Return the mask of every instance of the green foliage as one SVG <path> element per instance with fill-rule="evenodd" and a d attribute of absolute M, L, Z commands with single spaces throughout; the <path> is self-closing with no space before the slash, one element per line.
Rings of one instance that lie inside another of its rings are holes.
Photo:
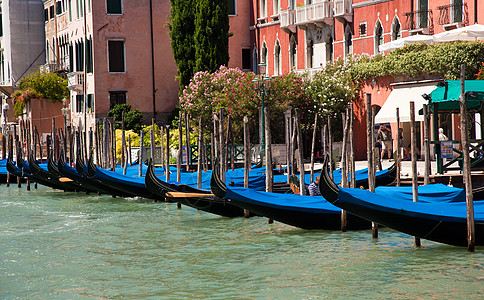
<path fill-rule="evenodd" d="M 37 94 L 39 98 L 47 99 L 51 102 L 61 102 L 63 98 L 69 98 L 69 91 L 67 87 L 67 79 L 63 79 L 55 73 L 49 73 L 45 74 L 38 71 L 27 76 L 21 79 L 19 84 L 19 88 L 23 91 L 29 90 L 33 93 Z"/>
<path fill-rule="evenodd" d="M 484 43 L 480 41 L 472 42 L 458 41 L 451 43 L 432 44 L 428 45 L 423 43 L 410 44 L 389 53 L 385 56 L 377 55 L 373 57 L 357 56 L 353 60 L 358 62 L 351 67 L 351 75 L 353 80 L 358 83 L 373 77 L 392 76 L 396 77 L 401 76 L 405 77 L 418 78 L 426 75 L 441 77 L 451 80 L 457 80 L 460 76 L 460 65 L 466 62 L 466 79 L 474 79 L 484 59 Z"/>
<path fill-rule="evenodd" d="M 132 130 L 135 132 L 139 132 L 141 129 L 142 119 L 143 117 L 141 112 L 137 109 L 131 111 L 131 104 L 116 104 L 108 113 L 108 117 L 115 117 L 116 122 L 114 127 L 117 129 L 122 129 L 122 115 L 124 111 L 125 130 Z"/>
<path fill-rule="evenodd" d="M 25 107 L 25 105 L 24 101 L 15 101 L 14 104 L 14 113 L 15 117 L 17 117 L 23 114 L 23 111 Z"/>
<path fill-rule="evenodd" d="M 194 74 L 195 62 L 195 47 L 193 35 L 195 31 L 195 20 L 194 16 L 195 12 L 195 6 L 191 0 L 170 0 L 171 7 L 170 24 L 167 24 L 170 30 L 169 34 L 171 39 L 171 45 L 172 51 L 178 70 L 178 78 L 180 85 L 180 94 L 189 83 Z"/>
<path fill-rule="evenodd" d="M 228 50 L 229 27 L 228 10 L 228 2 L 216 0 L 200 0 L 196 1 L 195 30 L 194 38 L 195 44 L 195 71 L 205 71 L 214 72 L 222 65 L 227 65 L 229 59 Z"/>

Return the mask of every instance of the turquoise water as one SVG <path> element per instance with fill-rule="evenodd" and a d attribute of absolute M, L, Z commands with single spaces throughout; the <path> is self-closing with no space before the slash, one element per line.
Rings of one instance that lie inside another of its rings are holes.
<path fill-rule="evenodd" d="M 468 253 L 465 248 L 454 247 L 422 240 L 423 248 L 415 250 L 412 237 L 387 229 L 380 229 L 380 239 L 371 240 L 371 231 L 350 232 L 301 230 L 281 223 L 268 224 L 265 218 L 224 218 L 187 208 L 177 209 L 176 204 L 154 203 L 146 199 L 115 198 L 104 196 L 66 193 L 39 186 L 38 191 L 0 185 L 0 299 L 98 299 L 102 298 L 145 299 L 424 299 L 484 299 L 484 247 L 477 247 L 475 253 Z"/>

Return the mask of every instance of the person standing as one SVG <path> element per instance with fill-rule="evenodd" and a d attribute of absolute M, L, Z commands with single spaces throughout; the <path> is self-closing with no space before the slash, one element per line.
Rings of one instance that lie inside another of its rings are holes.
<path fill-rule="evenodd" d="M 385 154 L 385 150 L 388 154 L 388 158 L 390 159 L 392 158 L 391 154 L 392 148 L 392 142 L 391 133 L 389 129 L 384 125 L 381 125 L 378 131 L 378 141 L 380 142 L 382 146 L 381 155 L 381 159 L 383 159 Z"/>
<path fill-rule="evenodd" d="M 399 128 L 398 137 L 398 151 L 400 151 L 400 149 L 403 149 L 403 156 L 402 154 L 403 160 L 405 160 L 407 159 L 409 155 L 409 151 L 405 144 L 403 140 L 403 128 Z"/>

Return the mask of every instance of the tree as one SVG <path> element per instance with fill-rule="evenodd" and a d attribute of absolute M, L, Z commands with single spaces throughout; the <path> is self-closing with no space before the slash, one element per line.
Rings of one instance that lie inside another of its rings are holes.
<path fill-rule="evenodd" d="M 142 119 L 143 117 L 141 112 L 137 109 L 131 111 L 131 104 L 116 104 L 108 113 L 108 117 L 115 117 L 116 123 L 115 125 L 116 129 L 122 129 L 122 115 L 124 111 L 124 115 L 125 129 L 128 130 L 132 130 L 135 132 L 139 132 L 141 129 Z"/>
<path fill-rule="evenodd" d="M 51 102 L 61 102 L 63 98 L 69 98 L 69 91 L 67 87 L 67 79 L 62 78 L 55 73 L 48 73 L 44 74 L 39 71 L 31 74 L 21 79 L 19 85 L 20 91 L 27 91 L 34 94 L 39 98 L 48 100 Z"/>
<path fill-rule="evenodd" d="M 195 22 L 194 18 L 195 12 L 195 7 L 191 0 L 170 0 L 171 8 L 171 13 L 169 18 L 171 23 L 167 25 L 170 30 L 169 34 L 171 39 L 171 45 L 172 51 L 178 70 L 178 74 L 177 78 L 180 84 L 180 94 L 189 83 L 194 74 L 195 62 L 195 47 L 193 35 L 195 31 Z"/>
<path fill-rule="evenodd" d="M 228 2 L 216 0 L 200 0 L 196 2 L 195 25 L 195 32 L 194 36 L 195 46 L 195 71 L 205 71 L 214 72 L 222 65 L 227 65 L 229 60 L 228 49 L 229 28 L 228 9 Z"/>

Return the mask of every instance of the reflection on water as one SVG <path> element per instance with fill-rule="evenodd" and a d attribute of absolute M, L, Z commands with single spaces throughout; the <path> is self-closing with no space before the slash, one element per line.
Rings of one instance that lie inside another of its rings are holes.
<path fill-rule="evenodd" d="M 279 223 L 269 224 L 265 218 L 223 218 L 184 207 L 179 211 L 175 204 L 157 203 L 144 199 L 65 193 L 43 187 L 30 191 L 1 185 L 0 193 L 0 298 L 106 298 L 223 299 L 232 298 L 253 299 L 364 298 L 429 298 L 482 299 L 484 282 L 484 247 L 476 247 L 476 253 L 468 253 L 465 248 L 452 247 L 423 240 L 423 248 L 414 250 L 412 237 L 387 229 L 380 229 L 380 238 L 376 241 L 372 240 L 370 231 L 345 232 L 303 230 Z"/>

